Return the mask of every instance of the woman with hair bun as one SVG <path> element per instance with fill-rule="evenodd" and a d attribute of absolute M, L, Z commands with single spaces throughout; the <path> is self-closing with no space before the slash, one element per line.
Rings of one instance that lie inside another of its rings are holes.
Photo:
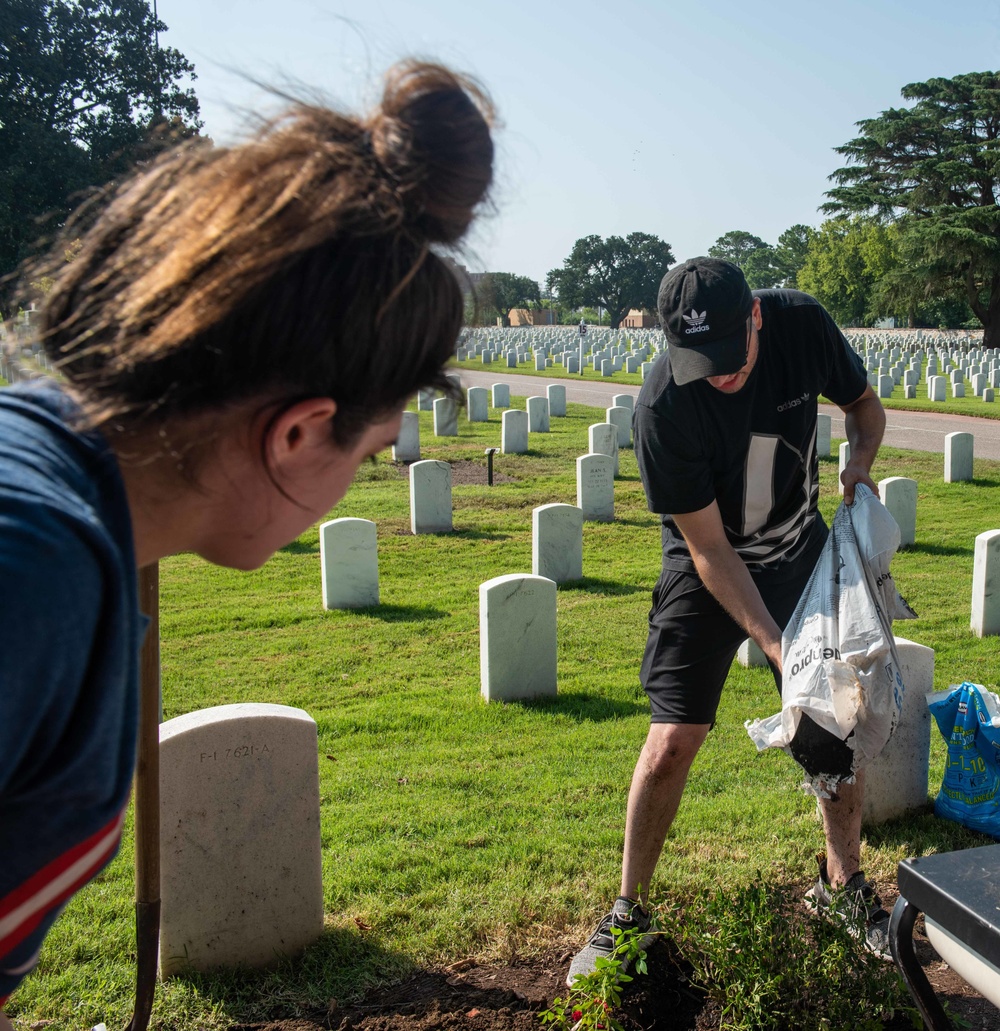
<path fill-rule="evenodd" d="M 54 257 L 37 270 L 54 281 L 41 309 L 40 339 L 63 381 L 0 390 L 0 619 L 8 639 L 0 680 L 0 1007 L 36 961 L 41 941 L 67 899 L 116 854 L 135 761 L 139 650 L 145 627 L 136 598 L 136 569 L 183 550 L 235 569 L 253 569 L 327 513 L 343 497 L 361 462 L 394 442 L 406 401 L 420 388 L 450 389 L 443 371 L 460 332 L 463 304 L 459 284 L 433 247 L 458 243 L 491 185 L 491 106 L 476 84 L 437 65 L 407 63 L 390 70 L 380 106 L 365 119 L 300 104 L 242 145 L 222 149 L 192 144 L 171 153 L 120 187 L 97 216 L 67 227 L 67 239 L 79 240 L 71 263 Z"/>

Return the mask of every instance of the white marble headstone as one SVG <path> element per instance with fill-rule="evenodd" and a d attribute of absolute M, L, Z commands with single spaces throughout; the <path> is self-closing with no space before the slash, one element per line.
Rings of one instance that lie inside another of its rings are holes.
<path fill-rule="evenodd" d="M 481 693 L 487 701 L 509 701 L 556 695 L 557 686 L 556 583 L 542 576 L 511 574 L 492 579 L 480 585 L 480 633 Z"/>
<path fill-rule="evenodd" d="M 298 953 L 322 934 L 323 924 L 317 730 L 315 722 L 303 710 L 275 704 L 243 703 L 205 709 L 169 720 L 160 726 L 161 874 L 160 970 L 163 977 L 188 969 L 207 970 L 220 967 L 269 966 Z"/>
<path fill-rule="evenodd" d="M 610 456 L 601 454 L 588 454 L 577 458 L 577 506 L 582 510 L 584 520 L 610 522 L 614 520 L 614 483 L 613 460 Z"/>
<path fill-rule="evenodd" d="M 505 454 L 522 454 L 528 451 L 528 440 L 529 420 L 526 412 L 515 409 L 510 409 L 503 412 L 502 417 L 501 440 L 501 451 Z"/>
<path fill-rule="evenodd" d="M 321 556 L 323 607 L 328 610 L 366 607 L 379 605 L 379 585 L 376 523 L 363 518 L 343 517 L 322 523 L 319 531 Z"/>
<path fill-rule="evenodd" d="M 533 510 L 532 573 L 560 583 L 579 579 L 583 576 L 582 567 L 583 513 L 578 507 L 559 503 L 553 503 L 537 507 Z"/>
<path fill-rule="evenodd" d="M 413 534 L 449 532 L 453 529 L 453 517 L 451 491 L 451 467 L 447 462 L 430 460 L 413 463 L 409 468 L 411 528 Z"/>

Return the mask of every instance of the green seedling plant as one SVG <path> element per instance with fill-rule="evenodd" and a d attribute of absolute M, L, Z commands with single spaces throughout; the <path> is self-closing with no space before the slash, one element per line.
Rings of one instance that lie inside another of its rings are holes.
<path fill-rule="evenodd" d="M 541 1022 L 565 1031 L 624 1031 L 623 1026 L 614 1016 L 614 1012 L 620 1005 L 624 986 L 634 978 L 625 971 L 631 967 L 638 974 L 647 974 L 646 951 L 638 946 L 643 933 L 636 929 L 624 929 L 612 926 L 611 930 L 615 944 L 610 956 L 596 958 L 594 971 L 588 975 L 581 974 L 576 977 L 565 998 L 559 997 L 554 999 L 551 1007 L 539 1014 Z"/>
<path fill-rule="evenodd" d="M 674 908 L 662 915 L 664 925 L 693 969 L 692 979 L 720 1006 L 720 1027 L 726 1031 L 832 1031 L 849 1027 L 856 1031 L 880 1031 L 898 1012 L 908 1015 L 918 1029 L 922 1024 L 893 965 L 875 956 L 865 947 L 864 916 L 841 912 L 834 916 L 808 909 L 790 887 L 769 883 L 759 876 L 753 884 L 735 891 L 700 892 L 688 906 Z"/>

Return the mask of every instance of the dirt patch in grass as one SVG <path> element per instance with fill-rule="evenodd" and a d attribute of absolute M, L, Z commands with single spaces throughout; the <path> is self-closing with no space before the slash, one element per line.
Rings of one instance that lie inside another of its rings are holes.
<path fill-rule="evenodd" d="M 452 486 L 471 485 L 488 485 L 488 469 L 485 458 L 482 462 L 465 459 L 460 459 L 451 463 Z M 493 480 L 494 484 L 518 482 L 516 478 L 501 472 L 494 467 Z M 401 477 L 409 479 L 409 463 L 397 463 L 393 466 Z"/>
<path fill-rule="evenodd" d="M 481 965 L 466 960 L 447 967 L 419 971 L 400 983 L 370 993 L 360 1004 L 341 1006 L 333 1001 L 327 1011 L 311 1018 L 240 1026 L 236 1031 L 431 1031 L 438 1028 L 458 1031 L 540 1031 L 539 1013 L 557 996 L 565 996 L 565 974 L 572 954 L 562 949 L 515 965 Z M 648 975 L 636 977 L 626 990 L 618 1018 L 628 1031 L 718 1031 L 721 1022 L 718 1006 L 688 980 L 689 970 L 668 942 L 656 942 L 648 952 Z M 915 935 L 916 950 L 930 981 L 958 1026 L 974 1031 L 1000 1030 L 1000 1013 L 940 961 L 921 933 Z M 902 1014 L 887 1026 L 887 1031 L 903 1031 L 914 1026 Z"/>

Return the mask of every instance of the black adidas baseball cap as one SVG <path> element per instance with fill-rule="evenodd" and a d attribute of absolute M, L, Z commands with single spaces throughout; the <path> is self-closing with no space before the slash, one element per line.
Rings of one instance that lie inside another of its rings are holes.
<path fill-rule="evenodd" d="M 743 273 L 737 265 L 721 259 L 698 257 L 679 264 L 665 274 L 658 290 L 658 313 L 669 345 L 670 363 L 674 381 L 680 385 L 707 377 L 735 374 L 745 365 L 747 354 L 747 322 L 752 310 L 753 298 Z"/>

